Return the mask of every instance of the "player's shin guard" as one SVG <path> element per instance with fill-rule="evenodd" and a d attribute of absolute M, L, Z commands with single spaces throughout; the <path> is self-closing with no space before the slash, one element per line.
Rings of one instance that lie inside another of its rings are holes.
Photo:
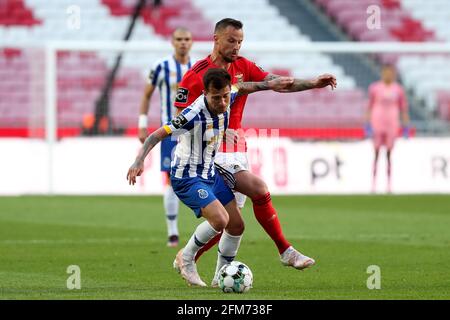
<path fill-rule="evenodd" d="M 217 261 L 215 275 L 222 266 L 233 261 L 238 251 L 242 235 L 235 236 L 231 235 L 224 231 L 220 240 L 218 247 L 218 257 Z"/>
<path fill-rule="evenodd" d="M 199 249 L 203 247 L 207 243 L 215 236 L 219 233 L 210 225 L 208 221 L 204 221 L 198 226 L 183 250 L 183 257 L 190 260 L 193 260 Z"/>
<path fill-rule="evenodd" d="M 285 238 L 282 231 L 281 225 L 278 218 L 276 210 L 273 207 L 271 197 L 269 192 L 263 196 L 257 197 L 252 199 L 254 213 L 256 218 L 266 232 L 272 239 L 275 243 L 277 247 L 280 254 L 284 252 L 290 245 L 290 244 Z"/>
<path fill-rule="evenodd" d="M 221 238 L 222 234 L 222 232 L 220 232 L 209 241 L 202 247 L 200 248 L 195 257 L 195 261 L 197 261 L 203 253 L 207 251 L 216 244 L 218 243 Z"/>
<path fill-rule="evenodd" d="M 163 200 L 165 209 L 167 229 L 168 231 L 168 236 L 177 235 L 179 234 L 177 224 L 177 219 L 179 208 L 179 200 L 173 190 L 172 186 L 167 186 L 165 191 Z"/>

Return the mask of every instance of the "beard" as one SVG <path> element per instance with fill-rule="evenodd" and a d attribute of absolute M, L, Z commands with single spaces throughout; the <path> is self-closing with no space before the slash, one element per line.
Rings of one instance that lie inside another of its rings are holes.
<path fill-rule="evenodd" d="M 231 63 L 235 61 L 235 59 L 231 58 L 232 57 L 226 55 L 222 53 L 221 54 L 221 55 L 224 61 L 228 63 Z"/>
<path fill-rule="evenodd" d="M 234 60 L 232 58 L 225 56 L 223 56 L 223 59 L 228 63 L 232 63 Z"/>

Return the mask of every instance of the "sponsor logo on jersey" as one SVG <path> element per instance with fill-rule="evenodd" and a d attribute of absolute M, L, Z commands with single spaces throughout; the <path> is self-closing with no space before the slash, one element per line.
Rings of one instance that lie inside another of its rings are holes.
<path fill-rule="evenodd" d="M 176 96 L 176 102 L 182 103 L 186 103 L 188 100 L 188 95 L 189 91 L 185 88 L 180 88 L 182 87 L 178 88 Z"/>
<path fill-rule="evenodd" d="M 240 83 L 244 82 L 243 78 L 243 74 L 241 73 L 237 74 L 236 73 L 235 78 L 236 78 L 238 83 Z"/>
<path fill-rule="evenodd" d="M 206 199 L 209 195 L 207 191 L 203 189 L 199 189 L 198 192 L 200 198 L 202 199 Z"/>
<path fill-rule="evenodd" d="M 171 122 L 174 127 L 174 128 L 178 129 L 182 127 L 182 126 L 188 122 L 184 115 L 180 114 L 178 116 L 174 118 Z"/>

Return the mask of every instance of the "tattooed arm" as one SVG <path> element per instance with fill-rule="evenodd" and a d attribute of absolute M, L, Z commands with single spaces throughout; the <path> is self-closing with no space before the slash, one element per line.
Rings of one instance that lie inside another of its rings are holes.
<path fill-rule="evenodd" d="M 169 134 L 164 127 L 160 127 L 160 128 L 147 137 L 135 161 L 129 169 L 127 175 L 127 179 L 130 185 L 134 185 L 136 182 L 136 177 L 141 175 L 143 171 L 144 163 L 144 159 L 153 148 L 162 140 L 169 135 Z"/>
<path fill-rule="evenodd" d="M 290 77 L 283 77 L 279 76 L 281 77 L 276 77 L 272 79 L 266 80 L 259 82 L 241 82 L 234 85 L 238 88 L 238 95 L 244 95 L 259 91 L 269 90 L 278 91 L 287 89 L 294 84 L 294 78 Z"/>
<path fill-rule="evenodd" d="M 289 86 L 275 91 L 280 92 L 295 92 L 307 90 L 317 88 L 323 88 L 330 85 L 332 89 L 336 88 L 337 83 L 336 79 L 333 75 L 329 74 L 324 74 L 312 80 L 294 79 L 293 83 Z M 274 74 L 268 74 L 264 80 L 267 81 L 271 81 L 275 79 L 282 77 Z"/>

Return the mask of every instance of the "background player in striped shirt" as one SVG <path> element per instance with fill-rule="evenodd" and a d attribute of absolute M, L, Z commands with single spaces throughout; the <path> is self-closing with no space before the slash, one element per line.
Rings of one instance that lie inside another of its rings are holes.
<path fill-rule="evenodd" d="M 233 193 L 223 180 L 222 176 L 215 171 L 214 160 L 229 122 L 230 107 L 237 95 L 247 94 L 258 91 L 272 89 L 281 89 L 293 83 L 293 78 L 287 77 L 275 79 L 270 81 L 241 83 L 235 87 L 231 88 L 231 76 L 224 70 L 220 68 L 208 70 L 203 77 L 203 81 L 205 89 L 204 94 L 200 96 L 189 106 L 170 122 L 160 128 L 149 136 L 146 140 L 134 163 L 128 171 L 127 178 L 130 184 L 135 184 L 137 178 L 143 171 L 143 164 L 146 156 L 156 144 L 170 135 L 178 135 L 179 139 L 172 162 L 170 176 L 173 188 L 178 197 L 189 207 L 193 210 L 197 218 L 203 216 L 206 220 L 198 226 L 185 247 L 178 253 L 174 262 L 174 267 L 179 270 L 183 278 L 191 285 L 207 286 L 199 277 L 195 262 L 195 256 L 199 249 L 219 233 L 223 231 L 223 235 L 219 243 L 218 257 L 215 274 L 224 264 L 233 260 L 236 255 L 244 228 L 244 224 Z"/>
<path fill-rule="evenodd" d="M 401 115 L 403 126 L 403 133 L 404 137 L 409 137 L 409 120 L 407 103 L 407 99 L 403 88 L 396 80 L 396 73 L 394 67 L 390 65 L 386 65 L 382 67 L 381 76 L 381 80 L 370 85 L 369 90 L 369 101 L 367 114 L 366 131 L 366 136 L 372 136 L 375 150 L 375 155 L 373 165 L 373 171 L 372 190 L 374 193 L 376 187 L 377 165 L 380 148 L 384 145 L 387 150 L 386 154 L 387 160 L 387 191 L 391 193 L 391 156 L 395 140 L 398 134 L 400 127 L 400 123 L 399 119 Z"/>
<path fill-rule="evenodd" d="M 147 116 L 149 108 L 149 103 L 156 88 L 159 89 L 161 104 L 161 124 L 167 123 L 176 113 L 176 109 L 174 103 L 179 83 L 184 75 L 191 66 L 191 60 L 189 54 L 192 44 L 192 35 L 190 31 L 184 28 L 178 28 L 173 32 L 171 42 L 174 49 L 173 55 L 168 56 L 156 62 L 151 69 L 148 78 L 148 82 L 141 102 L 139 120 L 139 139 L 143 144 L 148 134 L 148 125 Z M 169 175 L 172 151 L 176 144 L 176 140 L 169 137 L 161 142 L 161 171 L 166 173 L 167 177 L 167 185 L 164 193 L 163 200 L 165 211 L 168 234 L 168 241 L 167 245 L 173 247 L 177 246 L 179 241 L 179 235 L 177 223 L 177 219 L 179 208 L 179 201 L 170 184 Z"/>
<path fill-rule="evenodd" d="M 246 152 L 246 145 L 241 123 L 244 108 L 247 96 L 243 95 L 237 98 L 231 111 L 229 128 L 227 130 L 220 152 L 216 157 L 216 162 L 225 177 L 230 177 L 229 181 L 230 185 L 236 192 L 237 205 L 241 208 L 245 205 L 246 196 L 250 197 L 253 203 L 253 210 L 257 220 L 275 243 L 278 249 L 282 263 L 299 269 L 303 269 L 314 264 L 314 260 L 303 255 L 292 247 L 284 236 L 276 211 L 273 206 L 269 191 L 264 181 L 248 171 L 249 167 Z M 199 60 L 185 75 L 180 85 L 175 106 L 181 109 L 190 105 L 203 91 L 202 75 L 210 68 L 223 68 L 231 75 L 233 84 L 245 81 L 258 81 L 269 80 L 280 77 L 264 71 L 254 63 L 238 55 L 243 39 L 243 24 L 239 21 L 228 17 L 216 23 L 214 34 L 214 43 L 213 52 L 203 60 Z M 282 92 L 293 92 L 329 86 L 336 87 L 336 80 L 334 76 L 326 74 L 312 80 L 305 80 L 297 79 L 288 87 L 277 91 Z M 220 240 L 220 234 L 199 251 L 198 257 Z M 276 105 L 273 110 L 276 112 Z"/>

